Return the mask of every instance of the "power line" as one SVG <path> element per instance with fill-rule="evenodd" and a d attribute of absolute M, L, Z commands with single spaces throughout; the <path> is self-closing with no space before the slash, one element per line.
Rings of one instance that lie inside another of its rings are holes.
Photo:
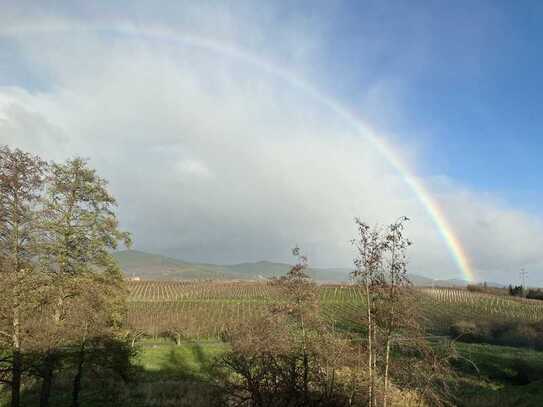
<path fill-rule="evenodd" d="M 520 271 L 519 276 L 520 274 L 521 283 L 523 288 L 526 288 L 526 281 L 528 273 L 523 267 Z"/>

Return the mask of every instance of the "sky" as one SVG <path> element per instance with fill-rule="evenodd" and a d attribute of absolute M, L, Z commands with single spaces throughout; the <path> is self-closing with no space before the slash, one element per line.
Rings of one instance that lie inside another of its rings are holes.
<path fill-rule="evenodd" d="M 414 244 L 409 254 L 411 272 L 437 278 L 467 278 L 456 259 L 461 252 L 475 280 L 519 284 L 519 269 L 527 269 L 530 284 L 543 286 L 543 198 L 542 179 L 543 129 L 543 53 L 543 5 L 539 2 L 473 1 L 435 1 L 163 2 L 37 2 L 7 0 L 0 16 L 0 143 L 30 151 L 52 161 L 83 155 L 106 178 L 119 202 L 118 214 L 123 227 L 133 233 L 136 248 L 200 262 L 229 263 L 264 260 L 291 261 L 290 250 L 295 244 L 302 247 L 315 267 L 351 267 L 354 254 L 350 241 L 355 237 L 354 216 L 374 225 L 387 224 L 404 215 L 411 219 L 407 233 Z M 419 185 L 442 218 L 441 227 L 412 185 Z M 459 244 L 456 254 L 443 236 L 443 224 Z"/>

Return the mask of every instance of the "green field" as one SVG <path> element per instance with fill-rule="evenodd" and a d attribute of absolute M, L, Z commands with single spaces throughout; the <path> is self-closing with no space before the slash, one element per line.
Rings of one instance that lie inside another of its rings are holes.
<path fill-rule="evenodd" d="M 139 407 L 162 406 L 186 406 L 196 407 L 211 406 L 216 396 L 216 389 L 213 383 L 213 371 L 216 358 L 228 349 L 226 344 L 215 342 L 185 342 L 180 347 L 164 341 L 155 342 L 143 341 L 138 348 L 138 352 L 134 359 L 134 368 L 127 382 L 86 380 L 83 386 L 81 407 L 95 407 L 134 406 Z M 59 375 L 55 382 L 49 406 L 70 406 L 71 382 L 64 375 Z M 22 396 L 22 406 L 39 406 L 39 383 L 27 383 Z M 8 394 L 0 392 L 0 407 L 8 406 Z"/>
<path fill-rule="evenodd" d="M 543 352 L 514 348 L 481 344 L 470 344 L 458 343 L 456 346 L 459 354 L 474 363 L 459 364 L 458 369 L 461 376 L 455 390 L 458 404 L 464 406 L 543 406 Z M 187 343 L 180 346 L 162 343 L 153 345 L 144 342 L 139 358 L 144 374 L 147 379 L 145 392 L 137 392 L 148 400 L 163 397 L 164 406 L 170 396 L 160 391 L 162 384 L 179 382 L 179 386 L 171 386 L 176 390 L 173 397 L 180 399 L 184 397 L 201 402 L 205 400 L 199 392 L 205 385 L 213 386 L 213 360 L 229 348 L 224 344 L 215 342 Z M 190 391 L 189 386 L 182 385 L 187 381 L 192 382 L 196 392 Z M 523 379 L 533 380 L 530 384 L 522 384 Z M 157 381 L 161 383 L 156 387 Z"/>
<path fill-rule="evenodd" d="M 215 360 L 229 348 L 226 344 L 214 341 L 184 342 L 180 347 L 166 341 L 146 341 L 140 344 L 136 364 L 138 368 L 129 382 L 122 387 L 122 400 L 110 400 L 100 397 L 99 392 L 86 391 L 83 397 L 82 407 L 109 406 L 184 406 L 197 407 L 210 406 L 217 395 L 213 376 Z M 541 378 L 523 386 L 518 381 L 525 372 L 543 377 L 543 352 L 489 345 L 458 343 L 457 348 L 461 355 L 476 364 L 478 371 L 469 363 L 460 364 L 457 368 L 461 375 L 456 386 L 455 392 L 459 406 L 513 406 L 538 407 L 543 405 L 543 383 Z M 56 398 L 51 401 L 54 406 L 70 405 L 68 399 Z M 35 394 L 27 393 L 25 399 L 27 405 L 35 405 Z M 63 386 L 62 380 L 56 386 Z M 63 393 L 57 390 L 56 395 Z"/>
<path fill-rule="evenodd" d="M 217 341 L 184 342 L 179 347 L 165 340 L 153 341 L 141 341 L 136 361 L 137 368 L 129 383 L 122 385 L 121 400 L 109 400 L 100 396 L 100 392 L 87 390 L 83 397 L 82 407 L 113 406 L 183 406 L 197 407 L 210 406 L 217 395 L 213 377 L 215 360 L 228 349 L 228 345 Z M 543 403 L 543 352 L 499 346 L 457 343 L 457 349 L 461 355 L 475 364 L 461 363 L 456 367 L 461 375 L 456 386 L 455 392 L 459 406 L 511 406 L 540 407 Z M 25 405 L 36 405 L 36 395 L 28 391 L 25 396 Z M 69 399 L 56 397 L 52 401 L 52 406 L 62 406 L 69 405 Z M 524 385 L 519 383 L 525 374 L 537 376 L 541 378 Z M 67 384 L 61 380 L 56 384 L 58 388 Z M 53 393 L 58 396 L 62 391 Z"/>
<path fill-rule="evenodd" d="M 455 391 L 460 406 L 543 406 L 543 353 L 531 350 L 481 344 L 470 344 L 458 343 L 456 347 L 460 354 L 474 363 L 478 371 L 470 363 L 460 364 L 457 368 L 461 375 Z M 181 346 L 162 343 L 152 345 L 148 342 L 144 342 L 138 359 L 148 380 L 143 387 L 146 391 L 138 391 L 134 397 L 143 397 L 148 400 L 161 398 L 163 405 L 167 405 L 170 398 L 179 399 L 185 397 L 205 404 L 205 400 L 199 392 L 207 385 L 213 388 L 212 368 L 214 359 L 227 349 L 227 345 L 215 342 L 185 343 Z M 538 375 L 540 379 L 524 385 L 519 382 L 524 374 Z M 175 390 L 171 396 L 161 390 L 163 383 L 169 383 Z M 189 386 L 184 385 L 188 380 L 197 391 L 191 391 Z M 177 381 L 179 386 L 173 386 Z"/>

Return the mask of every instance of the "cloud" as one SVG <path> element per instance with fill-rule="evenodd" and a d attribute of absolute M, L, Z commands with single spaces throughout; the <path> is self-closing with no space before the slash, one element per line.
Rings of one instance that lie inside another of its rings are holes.
<path fill-rule="evenodd" d="M 289 249 L 298 244 L 305 249 L 314 264 L 322 266 L 348 266 L 352 260 L 353 217 L 358 216 L 370 223 L 387 223 L 405 214 L 413 219 L 407 232 L 415 244 L 411 253 L 411 270 L 441 278 L 461 277 L 435 225 L 405 182 L 369 140 L 312 97 L 257 66 L 216 52 L 173 41 L 157 42 L 139 35 L 114 36 L 111 32 L 68 32 L 22 34 L 11 37 L 26 61 L 31 61 L 36 71 L 45 70 L 51 82 L 45 89 L 0 88 L 0 142 L 42 154 L 45 158 L 58 160 L 77 155 L 87 156 L 109 182 L 120 203 L 119 213 L 123 226 L 134 233 L 137 248 L 178 255 L 188 260 L 215 262 L 235 262 L 264 259 L 289 261 Z M 508 281 L 515 278 L 518 266 L 541 266 L 542 220 L 515 210 L 489 196 L 462 187 L 442 176 L 424 180 L 439 200 L 481 278 Z M 306 51 L 318 46 L 319 32 L 313 36 L 307 25 L 308 42 L 296 37 L 294 46 L 283 39 L 281 55 L 302 55 L 297 63 L 312 58 Z M 368 89 L 367 100 L 383 100 L 385 107 L 376 113 L 384 120 L 398 104 L 387 100 L 380 83 Z M 245 36 L 262 39 L 268 51 L 268 35 L 233 23 L 230 38 Z M 406 154 L 412 162 L 425 159 L 406 146 Z M 223 22 L 235 17 L 216 10 Z"/>
<path fill-rule="evenodd" d="M 479 271 L 479 276 L 488 280 L 495 276 L 500 276 L 501 280 L 518 283 L 518 273 L 521 268 L 525 268 L 533 272 L 533 283 L 541 284 L 543 280 L 536 273 L 543 268 L 543 259 L 541 251 L 543 244 L 543 223 L 542 219 L 511 207 L 495 197 L 462 189 L 458 187 L 440 197 L 443 205 L 451 215 L 451 220 L 456 226 L 464 244 L 468 249 L 474 268 Z"/>
<path fill-rule="evenodd" d="M 66 140 L 62 128 L 52 122 L 40 112 L 28 108 L 27 103 L 32 97 L 27 93 L 20 89 L 0 88 L 0 131 L 2 132 L 1 141 L 6 144 L 17 145 L 23 148 L 35 150 L 47 150 L 50 145 L 53 144 L 61 146 Z"/>

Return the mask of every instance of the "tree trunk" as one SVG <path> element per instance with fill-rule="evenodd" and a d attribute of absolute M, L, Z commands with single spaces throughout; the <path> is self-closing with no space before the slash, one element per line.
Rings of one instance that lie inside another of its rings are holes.
<path fill-rule="evenodd" d="M 306 335 L 304 319 L 303 314 L 301 316 L 302 339 L 303 355 L 303 379 L 304 401 L 306 403 L 308 403 L 308 382 L 309 366 L 309 362 L 307 353 L 306 340 Z"/>
<path fill-rule="evenodd" d="M 136 333 L 132 339 L 131 344 L 131 348 L 135 348 L 136 342 L 137 341 L 139 337 L 143 335 L 143 332 L 138 332 L 140 333 Z"/>
<path fill-rule="evenodd" d="M 13 329 L 12 337 L 13 349 L 12 373 L 11 388 L 11 407 L 19 407 L 20 403 L 21 375 L 22 377 L 22 361 L 20 337 L 20 323 L 18 299 L 17 287 L 15 285 L 14 290 L 14 297 L 15 302 L 13 310 L 13 323 L 12 321 Z"/>
<path fill-rule="evenodd" d="M 79 401 L 81 389 L 81 383 L 83 375 L 84 358 L 85 354 L 84 345 L 83 345 L 79 354 L 79 358 L 77 367 L 77 371 L 73 381 L 72 400 L 71 407 L 79 407 L 80 404 Z"/>
<path fill-rule="evenodd" d="M 396 292 L 395 288 L 396 280 L 396 276 L 393 268 L 391 268 L 390 275 L 390 294 L 389 300 L 391 304 L 388 319 L 385 349 L 385 363 L 384 382 L 383 407 L 387 407 L 388 399 L 389 376 L 390 354 L 390 346 L 394 325 L 395 317 L 395 309 L 394 304 L 396 297 Z M 395 245 L 393 245 L 392 250 L 392 255 L 395 256 Z"/>
<path fill-rule="evenodd" d="M 19 407 L 20 403 L 20 398 L 21 378 L 22 368 L 21 353 L 19 349 L 15 348 L 13 353 L 12 370 L 11 393 L 11 407 Z"/>
<path fill-rule="evenodd" d="M 378 353 L 377 355 L 378 350 L 377 345 L 378 347 L 377 336 L 378 331 L 375 319 L 376 318 L 372 318 L 372 349 L 373 357 L 372 355 L 373 363 L 373 389 L 374 387 L 373 395 L 373 407 L 377 407 L 378 402 L 377 395 L 377 389 L 378 385 L 375 383 L 378 378 L 378 367 L 377 369 Z"/>
<path fill-rule="evenodd" d="M 44 368 L 41 388 L 40 395 L 40 407 L 49 407 L 49 400 L 53 381 L 54 359 L 53 361 L 54 355 L 48 354 L 44 361 Z"/>
<path fill-rule="evenodd" d="M 383 405 L 383 407 L 387 407 L 388 395 L 388 385 L 389 371 L 390 349 L 390 336 L 388 336 L 386 340 L 385 362 L 384 383 Z"/>
<path fill-rule="evenodd" d="M 60 323 L 62 316 L 62 308 L 64 304 L 64 300 L 62 291 L 61 291 L 58 299 L 57 300 L 57 304 L 54 311 L 53 317 L 54 321 L 57 325 Z M 62 280 L 59 284 L 63 284 Z"/>
<path fill-rule="evenodd" d="M 367 281 L 365 285 L 366 291 L 367 308 L 368 328 L 368 378 L 369 382 L 368 391 L 368 406 L 371 407 L 373 406 L 374 389 L 374 371 L 373 356 L 372 325 L 373 323 L 371 311 L 371 299 L 369 285 Z"/>
<path fill-rule="evenodd" d="M 14 272 L 13 301 L 13 318 L 12 325 L 13 329 L 12 338 L 13 360 L 12 365 L 12 370 L 11 407 L 19 407 L 20 403 L 20 396 L 22 369 L 21 339 L 20 336 L 20 311 L 19 306 L 20 302 L 19 295 L 19 268 L 20 264 L 19 253 L 19 221 L 17 213 L 18 197 L 15 193 L 14 202 L 13 213 L 15 217 L 13 232 L 14 234 L 13 239 L 12 256 L 13 260 Z"/>
<path fill-rule="evenodd" d="M 308 389 L 309 385 L 308 381 L 309 367 L 309 362 L 307 353 L 304 352 L 303 359 L 303 370 L 304 368 L 303 376 L 304 398 L 304 402 L 307 403 L 309 402 L 309 393 Z"/>

